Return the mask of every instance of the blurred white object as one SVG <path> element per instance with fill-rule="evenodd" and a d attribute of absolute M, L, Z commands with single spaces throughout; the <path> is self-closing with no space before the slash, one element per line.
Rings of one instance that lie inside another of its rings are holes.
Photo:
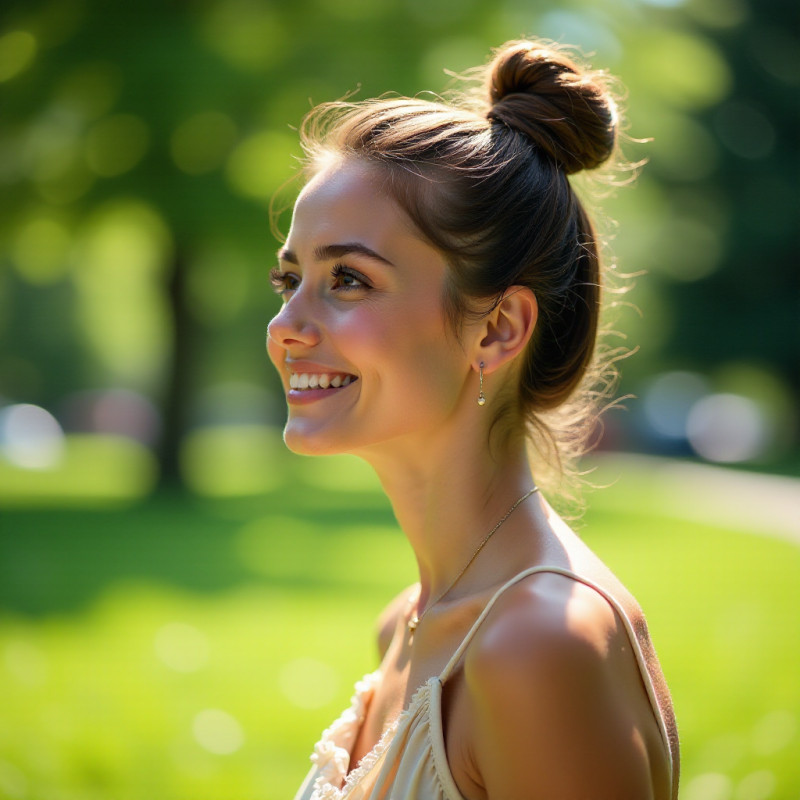
<path fill-rule="evenodd" d="M 676 371 L 661 374 L 651 382 L 645 391 L 643 408 L 647 421 L 652 429 L 661 436 L 671 439 L 684 440 L 687 434 L 687 421 L 692 408 L 698 401 L 708 394 L 708 385 L 706 380 L 698 374 L 684 371 Z"/>
<path fill-rule="evenodd" d="M 769 436 L 767 420 L 758 405 L 748 398 L 733 394 L 713 394 L 699 400 L 691 409 L 687 422 L 687 436 L 692 447 L 698 455 L 711 461 L 727 463 L 743 462 L 759 457 L 768 446 Z"/>
<path fill-rule="evenodd" d="M 64 448 L 64 433 L 56 419 L 46 410 L 38 406 L 30 404 L 15 404 L 0 410 L 0 451 L 7 460 L 16 466 L 29 469 L 49 469 L 57 466 L 62 459 Z"/>

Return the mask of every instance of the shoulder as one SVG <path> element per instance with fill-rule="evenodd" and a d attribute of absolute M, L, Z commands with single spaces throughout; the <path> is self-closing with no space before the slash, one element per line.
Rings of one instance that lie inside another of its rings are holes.
<path fill-rule="evenodd" d="M 499 600 L 481 628 L 467 654 L 465 665 L 466 675 L 476 690 L 495 692 L 500 689 L 495 679 L 501 674 L 511 679 L 519 675 L 521 686 L 505 684 L 507 691 L 521 690 L 529 695 L 541 688 L 531 679 L 536 677 L 547 678 L 549 690 L 569 684 L 571 676 L 596 681 L 603 677 L 610 646 L 618 625 L 615 613 L 607 601 L 593 589 L 565 576 L 547 573 L 533 576 L 508 590 Z"/>
<path fill-rule="evenodd" d="M 412 598 L 419 589 L 417 583 L 404 589 L 390 601 L 379 615 L 376 624 L 376 633 L 379 653 L 381 658 L 385 655 L 394 636 L 398 622 L 405 614 Z"/>
<path fill-rule="evenodd" d="M 497 602 L 466 653 L 464 676 L 472 725 L 472 759 L 489 798 L 495 796 L 654 798 L 648 747 L 656 724 L 642 685 L 638 665 L 631 652 L 630 639 L 613 607 L 599 592 L 569 577 L 550 573 L 533 576 L 508 590 Z M 641 615 L 634 603 L 629 613 L 626 597 L 626 615 Z M 535 795 L 529 781 L 535 775 Z"/>

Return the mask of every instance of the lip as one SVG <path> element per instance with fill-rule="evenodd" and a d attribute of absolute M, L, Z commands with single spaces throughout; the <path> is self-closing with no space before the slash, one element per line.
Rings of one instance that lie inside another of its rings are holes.
<path fill-rule="evenodd" d="M 289 389 L 286 395 L 287 401 L 290 405 L 304 405 L 318 401 L 345 392 L 357 382 L 357 378 L 347 385 L 338 388 L 318 389 L 309 389 L 301 390 Z"/>

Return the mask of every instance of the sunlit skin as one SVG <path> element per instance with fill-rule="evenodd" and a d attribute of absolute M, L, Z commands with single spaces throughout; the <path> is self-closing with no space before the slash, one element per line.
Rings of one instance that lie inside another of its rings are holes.
<path fill-rule="evenodd" d="M 473 509 L 463 507 L 462 496 L 475 497 L 479 505 L 491 503 L 487 516 L 502 508 L 495 495 L 520 495 L 533 484 L 520 440 L 517 452 L 497 463 L 487 456 L 491 411 L 477 405 L 478 384 L 477 365 L 483 360 L 486 380 L 499 384 L 511 369 L 511 359 L 524 345 L 530 331 L 506 332 L 501 311 L 480 325 L 466 326 L 457 339 L 446 319 L 442 300 L 447 267 L 441 254 L 422 240 L 398 205 L 380 190 L 377 176 L 358 162 L 335 163 L 312 179 L 299 197 L 281 261 L 283 307 L 269 324 L 268 349 L 289 397 L 285 442 L 295 452 L 310 454 L 354 453 L 374 466 L 393 504 L 401 526 L 412 541 L 453 553 L 453 544 L 440 531 L 474 529 Z M 293 404 L 289 384 L 291 370 L 336 371 L 354 375 L 354 382 L 309 403 Z M 455 568 L 419 548 L 420 570 L 437 585 L 445 585 Z M 317 259 L 314 252 L 335 245 L 359 243 L 393 265 L 354 252 L 345 258 Z M 527 328 L 533 328 L 536 302 L 516 295 L 510 302 L 528 307 Z M 331 273 L 337 266 L 351 271 L 336 278 Z M 470 544 L 461 542 L 457 549 L 466 552 Z M 424 579 L 423 593 L 430 591 Z"/>
<path fill-rule="evenodd" d="M 338 159 L 316 174 L 300 195 L 274 280 L 284 304 L 269 325 L 268 350 L 287 394 L 286 444 L 296 452 L 308 454 L 353 453 L 374 466 L 418 562 L 420 581 L 391 604 L 381 619 L 382 678 L 352 751 L 351 768 L 374 746 L 386 724 L 395 718 L 418 686 L 440 671 L 496 587 L 528 566 L 547 563 L 571 568 L 609 587 L 625 604 L 632 620 L 642 614 L 626 590 L 537 494 L 520 506 L 442 602 L 432 606 L 411 641 L 405 626 L 409 616 L 449 587 L 484 535 L 533 482 L 522 436 L 493 440 L 493 417 L 515 379 L 516 359 L 527 345 L 537 321 L 537 302 L 530 290 L 512 287 L 491 314 L 465 324 L 457 337 L 446 319 L 443 296 L 448 267 L 442 254 L 421 238 L 404 212 L 382 189 L 379 174 L 359 161 Z M 665 799 L 666 768 L 661 738 L 626 638 L 608 604 L 595 592 L 559 575 L 539 575 L 505 594 L 496 617 L 489 618 L 470 647 L 463 669 L 446 685 L 443 715 L 449 770 L 466 800 L 523 797 Z M 304 390 L 292 387 L 292 375 L 324 375 L 342 385 Z M 487 404 L 478 406 L 478 365 L 483 361 Z M 541 776 L 534 795 L 530 775 Z"/>
<path fill-rule="evenodd" d="M 353 452 L 365 455 L 377 446 L 411 451 L 443 425 L 452 424 L 476 378 L 471 362 L 446 324 L 442 312 L 442 296 L 446 267 L 443 257 L 419 238 L 394 202 L 373 188 L 374 182 L 361 167 L 350 165 L 327 171 L 310 182 L 299 199 L 285 247 L 280 251 L 284 306 L 269 325 L 269 353 L 280 373 L 289 397 L 289 415 L 284 440 L 294 452 L 313 454 Z M 353 375 L 350 386 L 318 393 L 289 392 L 289 371 L 316 373 L 325 370 Z"/>

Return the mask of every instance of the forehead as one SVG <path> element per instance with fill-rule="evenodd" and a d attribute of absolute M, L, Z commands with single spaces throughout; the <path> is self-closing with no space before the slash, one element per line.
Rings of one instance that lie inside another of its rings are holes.
<path fill-rule="evenodd" d="M 375 168 L 354 159 L 329 164 L 313 176 L 299 196 L 295 206 L 287 246 L 294 251 L 347 241 L 358 241 L 393 261 L 392 254 L 407 248 L 434 250 L 423 239 L 406 213 L 385 189 L 385 180 Z"/>

